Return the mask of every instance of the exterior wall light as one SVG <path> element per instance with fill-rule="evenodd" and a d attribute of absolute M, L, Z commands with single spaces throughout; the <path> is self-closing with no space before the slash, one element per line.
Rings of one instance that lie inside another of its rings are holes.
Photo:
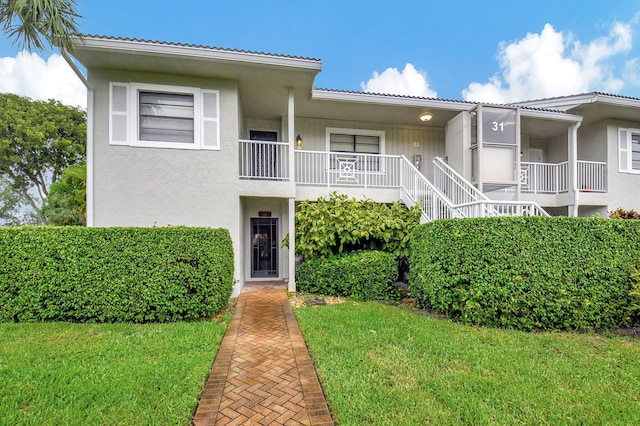
<path fill-rule="evenodd" d="M 433 116 L 431 113 L 425 112 L 421 114 L 420 115 L 419 117 L 421 121 L 426 122 L 431 120 Z"/>
<path fill-rule="evenodd" d="M 295 141 L 296 142 L 296 146 L 297 148 L 301 148 L 303 144 L 303 141 L 300 135 L 301 134 L 298 134 Z"/>

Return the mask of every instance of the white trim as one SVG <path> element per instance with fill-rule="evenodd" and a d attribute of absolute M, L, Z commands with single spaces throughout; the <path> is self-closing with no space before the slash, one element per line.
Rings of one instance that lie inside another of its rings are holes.
<path fill-rule="evenodd" d="M 202 132 L 202 126 L 197 124 L 196 119 L 202 116 L 201 103 L 201 96 L 199 88 L 139 83 L 131 83 L 129 93 L 130 98 L 129 103 L 130 108 L 129 133 L 129 145 L 133 146 L 142 147 L 185 149 L 200 149 L 202 142 L 201 134 Z M 194 143 L 187 143 L 156 141 L 139 140 L 139 113 L 140 109 L 138 97 L 140 91 L 147 91 L 159 93 L 177 94 L 184 95 L 192 95 L 194 100 L 193 121 L 194 119 Z"/>
<path fill-rule="evenodd" d="M 632 128 L 618 128 L 618 171 L 622 173 L 633 174 L 640 174 L 640 169 L 633 169 L 633 158 L 632 139 L 633 135 L 640 135 L 640 129 Z M 626 164 L 623 165 L 622 157 L 623 151 L 626 155 Z M 623 141 L 622 133 L 626 133 L 626 136 Z"/>
<path fill-rule="evenodd" d="M 330 149 L 330 137 L 331 133 L 358 136 L 375 136 L 379 137 L 380 144 L 379 151 L 378 155 L 385 155 L 385 131 L 379 130 L 360 129 L 350 128 L 345 128 L 327 127 L 325 132 L 326 152 L 332 152 Z M 359 153 L 361 154 L 369 154 L 367 153 Z M 353 152 L 358 153 L 360 152 Z"/>
<path fill-rule="evenodd" d="M 202 112 L 200 117 L 201 137 L 200 142 L 202 150 L 220 150 L 221 146 L 220 137 L 220 92 L 217 90 L 202 90 L 201 101 L 202 108 L 201 109 Z M 215 134 L 216 145 L 208 146 L 205 143 L 205 122 L 212 122 L 216 123 L 216 136 Z M 216 116 L 209 117 L 205 116 L 204 99 L 206 95 L 215 95 L 215 100 L 216 104 L 215 108 L 216 112 Z M 195 118 L 195 111 L 194 109 L 194 120 Z"/>
<path fill-rule="evenodd" d="M 395 105 L 406 106 L 430 107 L 458 111 L 468 111 L 474 108 L 477 104 L 463 101 L 453 101 L 397 95 L 371 93 L 365 92 L 349 92 L 326 89 L 312 89 L 311 100 L 321 100 L 351 102 L 357 102 L 369 104 Z"/>
<path fill-rule="evenodd" d="M 109 82 L 109 145 L 129 145 L 130 133 L 129 127 L 130 118 L 129 91 L 129 83 L 113 82 Z M 113 97 L 114 91 L 114 87 L 123 87 L 126 91 L 125 97 L 126 111 L 114 111 L 114 102 Z M 122 117 L 126 120 L 125 129 L 126 134 L 124 140 L 114 140 L 113 128 L 114 124 L 114 115 L 117 116 Z"/>
<path fill-rule="evenodd" d="M 116 52 L 124 52 L 139 55 L 170 55 L 178 57 L 197 58 L 232 63 L 236 62 L 262 65 L 272 67 L 287 67 L 305 70 L 320 71 L 323 63 L 318 59 L 297 57 L 246 51 L 187 45 L 137 40 L 118 39 L 87 36 L 81 41 L 76 42 L 75 47 L 76 51 L 110 50 Z"/>
<path fill-rule="evenodd" d="M 94 90 L 88 87 L 87 90 L 87 122 L 86 169 L 86 227 L 94 227 L 94 123 L 95 119 L 94 117 L 95 111 Z"/>
<path fill-rule="evenodd" d="M 205 150 L 220 150 L 220 91 L 194 87 L 138 83 L 109 82 L 109 144 L 139 147 L 174 149 Z M 192 95 L 194 100 L 193 112 L 194 130 L 194 143 L 188 143 L 139 140 L 139 102 L 138 95 L 140 91 L 147 91 L 159 93 L 181 94 Z M 114 87 L 123 87 L 127 89 L 126 111 L 113 111 L 113 101 Z M 125 117 L 127 121 L 126 128 L 126 135 L 124 140 L 114 140 L 113 133 L 113 116 Z M 204 127 L 207 122 L 216 124 L 216 145 L 206 146 L 204 142 Z M 204 96 L 215 94 L 215 116 L 204 117 Z"/>

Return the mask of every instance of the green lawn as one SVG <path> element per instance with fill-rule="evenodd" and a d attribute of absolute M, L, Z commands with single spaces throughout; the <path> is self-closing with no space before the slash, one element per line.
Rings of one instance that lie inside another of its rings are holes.
<path fill-rule="evenodd" d="M 530 333 L 463 326 L 448 321 L 420 316 L 407 309 L 372 303 L 346 303 L 338 305 L 298 308 L 296 315 L 315 362 L 333 414 L 341 425 L 376 425 L 541 424 L 640 425 L 640 340 L 601 336 L 596 334 Z"/>
<path fill-rule="evenodd" d="M 133 325 L 129 324 L 80 324 L 58 323 L 0 324 L 0 425 L 184 425 L 190 422 L 205 380 L 209 372 L 226 326 L 213 322 Z"/>

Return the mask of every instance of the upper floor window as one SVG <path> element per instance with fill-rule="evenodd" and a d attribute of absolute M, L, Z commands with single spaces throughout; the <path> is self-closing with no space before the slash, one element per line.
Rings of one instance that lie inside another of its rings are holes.
<path fill-rule="evenodd" d="M 220 149 L 219 136 L 219 91 L 176 86 L 153 85 L 137 83 L 110 83 L 110 144 L 165 148 L 194 149 Z"/>
<path fill-rule="evenodd" d="M 640 173 L 640 129 L 619 128 L 619 172 Z"/>
<path fill-rule="evenodd" d="M 384 131 L 357 129 L 326 128 L 328 150 L 339 155 L 332 156 L 332 160 L 331 169 L 339 169 L 344 163 L 351 163 L 354 169 L 360 171 L 381 171 L 380 162 L 378 155 L 384 152 Z M 366 155 L 348 155 L 350 154 L 368 154 Z"/>

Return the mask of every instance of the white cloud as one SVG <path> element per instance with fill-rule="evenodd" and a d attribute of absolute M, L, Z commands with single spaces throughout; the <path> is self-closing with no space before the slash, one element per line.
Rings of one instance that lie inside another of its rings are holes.
<path fill-rule="evenodd" d="M 574 42 L 572 34 L 564 34 L 555 30 L 552 25 L 546 24 L 539 34 L 528 33 L 523 39 L 510 43 L 500 43 L 498 57 L 501 72 L 491 77 L 488 83 L 473 82 L 462 92 L 464 100 L 501 103 L 574 94 L 597 90 L 618 93 L 625 84 L 621 76 L 615 76 L 614 60 L 632 48 L 632 32 L 631 25 L 623 23 L 614 23 L 608 36 L 596 39 L 586 44 L 582 44 L 578 41 Z M 629 74 L 637 67 L 634 62 L 628 62 L 621 73 Z"/>
<path fill-rule="evenodd" d="M 0 58 L 0 93 L 12 93 L 38 100 L 56 99 L 63 103 L 73 106 L 80 106 L 86 109 L 86 89 L 84 85 L 63 58 L 57 54 L 53 54 L 46 62 L 35 53 L 21 52 L 15 57 L 6 57 Z"/>
<path fill-rule="evenodd" d="M 372 77 L 366 82 L 361 82 L 360 86 L 364 92 L 390 94 L 437 98 L 437 93 L 429 87 L 426 73 L 422 71 L 418 71 L 411 63 L 407 63 L 401 73 L 397 68 L 388 68 L 380 74 L 374 70 Z"/>

